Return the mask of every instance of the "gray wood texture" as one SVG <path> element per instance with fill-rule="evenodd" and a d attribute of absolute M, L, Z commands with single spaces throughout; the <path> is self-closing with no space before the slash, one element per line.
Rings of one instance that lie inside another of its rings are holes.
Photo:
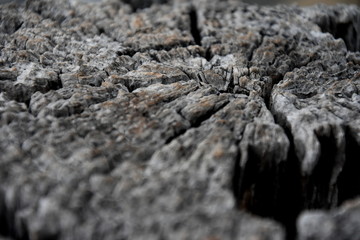
<path fill-rule="evenodd" d="M 360 239 L 360 180 L 360 7 L 347 5 L 307 7 L 285 6 L 262 7 L 234 1 L 189 1 L 175 0 L 141 1 L 137 0 L 67 1 L 40 0 L 0 5 L 0 235 L 5 238 L 38 240 L 59 239 L 267 239 L 275 240 L 292 239 L 306 240 L 315 239 Z"/>

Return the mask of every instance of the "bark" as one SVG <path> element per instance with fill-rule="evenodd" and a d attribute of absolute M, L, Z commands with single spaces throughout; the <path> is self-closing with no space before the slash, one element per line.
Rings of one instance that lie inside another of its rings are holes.
<path fill-rule="evenodd" d="M 359 52 L 360 11 L 358 7 L 345 5 L 308 7 L 284 6 L 264 7 L 229 1 L 205 1 L 159 0 L 147 1 L 129 0 L 79 1 L 30 1 L 0 5 L 0 233 L 6 239 L 275 239 L 358 239 L 360 226 L 360 200 L 355 198 L 360 194 L 359 156 L 360 150 L 360 56 Z"/>

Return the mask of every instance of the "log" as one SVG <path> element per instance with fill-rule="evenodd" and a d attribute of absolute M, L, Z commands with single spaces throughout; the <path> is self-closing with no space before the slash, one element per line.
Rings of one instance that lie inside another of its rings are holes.
<path fill-rule="evenodd" d="M 0 239 L 262 239 L 282 240 L 287 239 L 359 239 L 360 233 L 360 158 L 360 7 L 348 5 L 302 7 L 281 5 L 270 7 L 247 4 L 236 1 L 131 0 L 75 1 L 29 0 L 0 4 Z"/>

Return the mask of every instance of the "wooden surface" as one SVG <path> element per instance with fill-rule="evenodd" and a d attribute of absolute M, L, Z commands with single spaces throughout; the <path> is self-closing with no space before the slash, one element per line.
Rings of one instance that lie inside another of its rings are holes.
<path fill-rule="evenodd" d="M 360 235 L 360 200 L 356 199 L 360 192 L 359 162 L 360 144 L 360 28 L 360 8 L 352 6 L 318 6 L 307 8 L 292 6 L 263 7 L 230 1 L 125 1 L 109 0 L 101 2 L 40 0 L 30 1 L 23 5 L 3 4 L 0 10 L 0 235 L 13 239 L 225 239 L 296 239 L 303 240 L 318 239 L 357 240 Z"/>

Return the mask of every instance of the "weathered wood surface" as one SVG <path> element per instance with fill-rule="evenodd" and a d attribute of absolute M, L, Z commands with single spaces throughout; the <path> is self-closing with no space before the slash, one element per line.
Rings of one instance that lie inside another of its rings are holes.
<path fill-rule="evenodd" d="M 300 8 L 295 6 L 262 7 L 229 1 L 172 1 L 108 0 L 101 2 L 40 0 L 27 2 L 22 5 L 0 4 L 0 235 L 13 239 L 283 239 L 360 239 L 360 199 L 338 208 L 341 203 L 360 195 L 360 52 L 360 9 L 354 6 L 345 6 Z M 310 211 L 306 209 L 324 209 L 320 211 Z"/>

